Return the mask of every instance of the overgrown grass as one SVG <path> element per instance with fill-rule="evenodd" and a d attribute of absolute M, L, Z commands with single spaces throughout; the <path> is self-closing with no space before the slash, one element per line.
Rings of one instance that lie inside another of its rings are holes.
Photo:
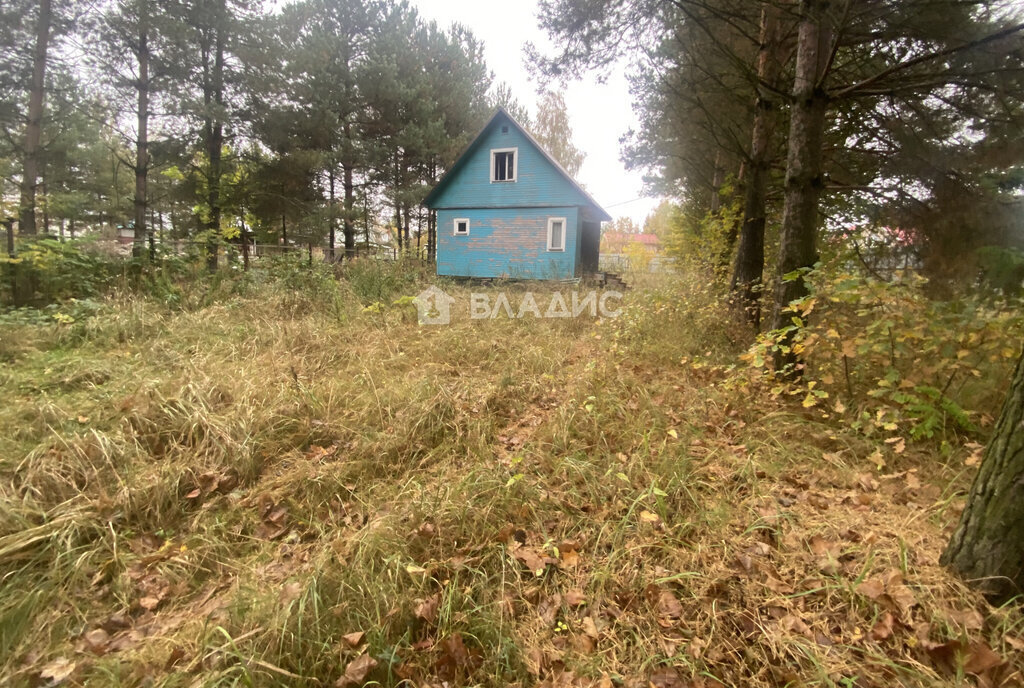
<path fill-rule="evenodd" d="M 620 320 L 468 319 L 469 286 L 443 285 L 456 299 L 451 327 L 420 327 L 408 301 L 428 278 L 357 263 L 338 281 L 329 271 L 282 263 L 272 270 L 181 289 L 173 300 L 117 295 L 66 319 L 13 317 L 0 326 L 0 396 L 0 683 L 33 686 L 65 671 L 72 685 L 333 685 L 364 652 L 377 663 L 361 680 L 422 685 L 805 685 L 809 686 L 972 685 L 966 667 L 1000 681 L 1023 669 L 1016 648 L 1024 631 L 1017 609 L 994 610 L 935 564 L 959 505 L 969 447 L 941 454 L 931 444 L 913 445 L 880 473 L 869 459 L 877 446 L 865 435 L 760 391 L 726 369 L 743 346 L 715 309 L 717 295 L 698 276 L 641 286 L 627 294 Z M 1013 663 L 978 670 L 979 642 Z M 504 285 L 514 296 L 530 287 L 541 301 L 554 288 Z M 883 595 L 863 583 L 887 576 Z"/>

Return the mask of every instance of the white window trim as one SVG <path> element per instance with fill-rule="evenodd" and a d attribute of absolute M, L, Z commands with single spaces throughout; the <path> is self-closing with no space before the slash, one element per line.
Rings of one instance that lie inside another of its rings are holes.
<path fill-rule="evenodd" d="M 552 217 L 548 219 L 547 230 L 547 250 L 550 252 L 564 252 L 565 250 L 567 227 L 567 219 L 564 217 Z M 561 240 L 561 245 L 557 247 L 553 246 L 552 241 L 553 224 L 560 221 L 562 225 Z"/>
<path fill-rule="evenodd" d="M 453 236 L 468 236 L 470 233 L 470 220 L 467 218 L 455 218 L 453 222 Z M 458 229 L 459 223 L 463 222 L 466 224 L 466 232 L 459 232 Z"/>
<path fill-rule="evenodd" d="M 511 148 L 490 149 L 490 179 L 491 183 L 515 183 L 518 179 L 518 172 L 519 156 L 517 147 Z M 514 154 L 513 161 L 513 171 L 511 179 L 503 180 L 495 180 L 496 173 L 495 154 L 500 153 L 508 153 L 510 152 Z"/>

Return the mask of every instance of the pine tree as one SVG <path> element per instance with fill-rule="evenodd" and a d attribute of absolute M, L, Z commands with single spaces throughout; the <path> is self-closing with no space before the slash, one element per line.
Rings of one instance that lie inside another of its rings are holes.
<path fill-rule="evenodd" d="M 965 509 L 958 525 L 940 561 L 973 583 L 995 603 L 1000 604 L 1024 593 L 1024 504 L 1020 497 L 1021 484 L 1024 479 L 1024 354 L 1017 365 L 1008 394 L 992 437 L 970 491 Z"/>

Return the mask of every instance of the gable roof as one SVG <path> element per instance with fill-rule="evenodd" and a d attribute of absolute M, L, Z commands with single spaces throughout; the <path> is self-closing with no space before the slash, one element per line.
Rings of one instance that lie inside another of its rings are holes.
<path fill-rule="evenodd" d="M 504 119 L 517 129 L 543 156 L 589 203 L 596 212 L 601 221 L 611 221 L 611 217 L 596 201 L 544 148 L 540 143 L 503 108 L 499 106 L 492 117 L 425 198 L 421 204 L 428 207 L 432 204 L 470 159 L 473 153 L 485 138 L 487 133 L 494 127 L 499 120 Z"/>

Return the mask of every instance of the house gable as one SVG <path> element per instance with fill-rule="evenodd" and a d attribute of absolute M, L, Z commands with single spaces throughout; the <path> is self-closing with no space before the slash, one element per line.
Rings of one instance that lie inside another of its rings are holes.
<path fill-rule="evenodd" d="M 424 205 L 434 209 L 485 208 L 527 208 L 580 206 L 588 208 L 588 214 L 599 220 L 610 219 L 589 195 L 543 150 L 538 143 L 503 110 L 499 109 L 482 131 L 424 201 Z M 514 151 L 514 181 L 494 181 L 495 153 Z"/>

